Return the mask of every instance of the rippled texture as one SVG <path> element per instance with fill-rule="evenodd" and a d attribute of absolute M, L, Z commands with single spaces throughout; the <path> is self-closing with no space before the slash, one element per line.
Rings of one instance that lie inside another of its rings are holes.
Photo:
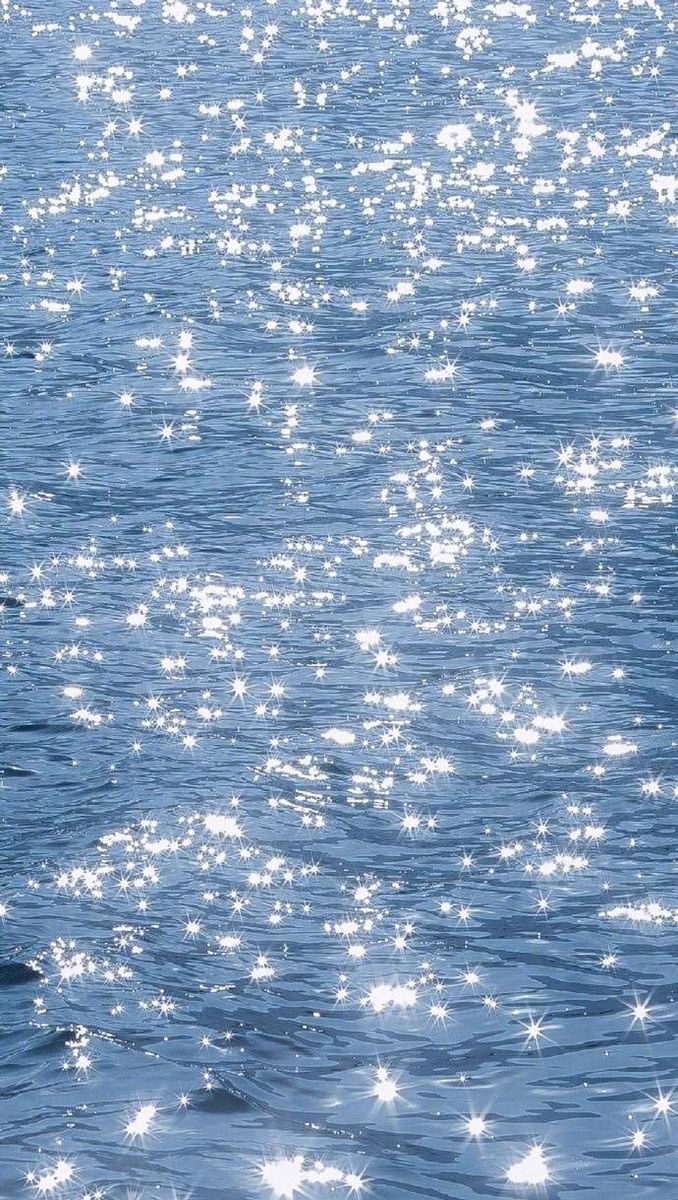
<path fill-rule="evenodd" d="M 675 530 L 675 143 L 669 126 L 677 74 L 673 12 L 657 3 L 401 2 L 232 5 L 160 0 L 1 2 L 4 93 L 0 155 L 2 337 L 1 656 L 2 1196 L 82 1198 L 451 1199 L 518 1195 L 636 1200 L 678 1195 L 676 1019 Z"/>

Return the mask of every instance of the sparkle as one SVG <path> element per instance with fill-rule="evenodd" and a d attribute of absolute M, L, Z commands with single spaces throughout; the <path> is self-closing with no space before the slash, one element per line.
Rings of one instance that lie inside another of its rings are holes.
<path fill-rule="evenodd" d="M 473 1116 L 467 1118 L 465 1123 L 467 1131 L 470 1137 L 477 1139 L 481 1138 L 487 1131 L 488 1126 L 484 1117 L 480 1116 Z"/>
<path fill-rule="evenodd" d="M 381 1067 L 377 1070 L 375 1082 L 373 1088 L 373 1094 L 380 1104 L 393 1104 L 400 1094 L 397 1081 L 393 1078 L 385 1068 Z"/>
<path fill-rule="evenodd" d="M 650 1007 L 648 1001 L 643 1001 L 636 998 L 633 1004 L 628 1006 L 628 1010 L 631 1014 L 633 1027 L 638 1024 L 644 1027 L 645 1023 L 650 1020 Z"/>
<path fill-rule="evenodd" d="M 314 368 L 306 364 L 296 369 L 292 375 L 292 379 L 295 384 L 300 387 L 311 387 L 316 383 L 317 379 L 316 373 Z"/>
<path fill-rule="evenodd" d="M 142 1138 L 147 1135 L 157 1114 L 157 1109 L 155 1105 L 151 1104 L 144 1104 L 139 1108 L 134 1116 L 130 1119 L 125 1127 L 125 1132 L 127 1136 L 133 1139 Z"/>
<path fill-rule="evenodd" d="M 514 1163 L 507 1172 L 507 1179 L 509 1183 L 524 1185 L 541 1185 L 548 1182 L 551 1177 L 541 1145 L 534 1145 L 525 1156 Z"/>

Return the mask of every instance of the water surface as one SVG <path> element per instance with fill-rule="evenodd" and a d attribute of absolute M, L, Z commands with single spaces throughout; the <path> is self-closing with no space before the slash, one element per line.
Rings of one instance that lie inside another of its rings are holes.
<path fill-rule="evenodd" d="M 3 72 L 0 147 L 2 741 L 0 745 L 2 1196 L 72 1200 L 345 1198 L 456 1200 L 517 1195 L 671 1200 L 678 1192 L 676 776 L 675 771 L 675 140 L 669 125 L 676 90 L 675 23 L 670 6 L 648 3 L 263 3 L 133 0 L 20 4 L 2 0 Z"/>

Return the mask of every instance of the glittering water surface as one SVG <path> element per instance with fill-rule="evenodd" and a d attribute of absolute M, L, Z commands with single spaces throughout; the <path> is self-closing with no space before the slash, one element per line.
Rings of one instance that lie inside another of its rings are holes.
<path fill-rule="evenodd" d="M 654 0 L 548 3 L 475 0 L 267 3 L 178 0 L 0 0 L 3 86 L 1 126 L 2 701 L 1 798 L 2 1196 L 82 1198 L 449 1198 L 588 1195 L 623 1200 L 678 1196 L 678 1012 L 675 729 L 675 344 L 676 146 L 668 123 L 676 77 L 674 13 Z"/>

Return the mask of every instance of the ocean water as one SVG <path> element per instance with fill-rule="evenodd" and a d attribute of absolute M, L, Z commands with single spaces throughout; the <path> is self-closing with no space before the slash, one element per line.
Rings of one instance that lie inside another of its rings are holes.
<path fill-rule="evenodd" d="M 676 727 L 676 316 L 676 9 L 654 0 L 261 2 L 242 8 L 224 0 L 2 0 L 0 336 L 0 1196 L 68 1200 L 389 1200 L 511 1197 L 673 1200 L 678 1194 L 678 919 Z"/>

